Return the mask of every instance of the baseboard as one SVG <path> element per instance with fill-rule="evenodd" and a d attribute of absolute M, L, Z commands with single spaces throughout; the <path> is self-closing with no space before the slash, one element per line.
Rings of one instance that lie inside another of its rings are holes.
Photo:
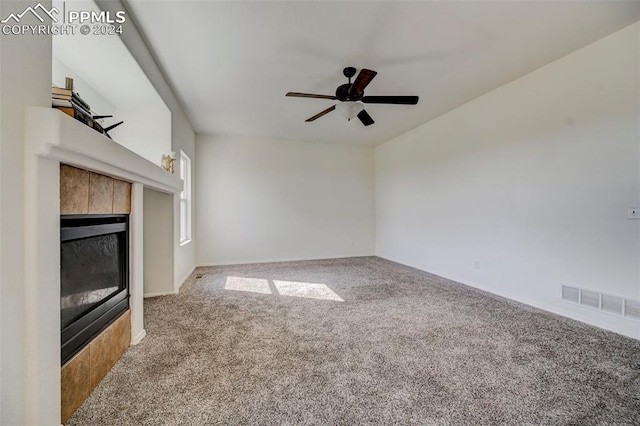
<path fill-rule="evenodd" d="M 149 293 L 145 293 L 143 296 L 143 298 L 149 298 L 163 296 L 170 295 L 174 295 L 178 293 L 177 289 L 173 291 L 165 292 Z"/>
<path fill-rule="evenodd" d="M 632 338 L 640 340 L 640 331 L 628 330 L 622 327 L 616 327 L 602 321 L 590 317 L 580 315 L 570 311 L 562 309 L 556 306 L 538 301 L 532 300 L 507 292 L 497 290 L 481 284 L 460 279 L 457 277 L 435 271 L 430 271 L 389 258 L 383 256 L 377 255 L 377 257 L 425 272 L 480 290 L 539 309 L 567 318 L 606 330 Z"/>
<path fill-rule="evenodd" d="M 271 263 L 303 261 L 323 260 L 338 259 L 344 259 L 360 257 L 371 257 L 376 256 L 373 254 L 361 254 L 357 255 L 349 255 L 321 257 L 308 257 L 288 258 L 272 259 L 250 260 L 227 261 L 219 262 L 204 262 L 198 263 L 196 267 L 223 266 L 239 265 L 248 264 Z"/>
<path fill-rule="evenodd" d="M 176 282 L 177 286 L 174 283 L 175 292 L 178 293 L 183 284 L 186 282 L 196 269 L 196 268 L 195 264 L 186 275 Z M 154 296 L 149 296 L 152 297 Z"/>
<path fill-rule="evenodd" d="M 131 345 L 136 345 L 140 343 L 146 336 L 146 331 L 147 330 L 143 329 L 131 340 Z"/>

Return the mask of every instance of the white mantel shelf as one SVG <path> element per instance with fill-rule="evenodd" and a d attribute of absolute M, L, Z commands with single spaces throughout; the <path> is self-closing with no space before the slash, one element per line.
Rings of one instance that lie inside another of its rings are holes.
<path fill-rule="evenodd" d="M 40 156 L 56 160 L 63 163 L 100 173 L 131 182 L 138 182 L 147 187 L 167 193 L 179 193 L 182 189 L 182 180 L 166 171 L 162 168 L 58 110 L 53 108 L 39 107 L 28 107 L 26 117 L 26 139 L 34 153 Z"/>

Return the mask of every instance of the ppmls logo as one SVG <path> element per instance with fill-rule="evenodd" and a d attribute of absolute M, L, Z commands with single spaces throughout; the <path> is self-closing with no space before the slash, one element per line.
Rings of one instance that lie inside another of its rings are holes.
<path fill-rule="evenodd" d="M 55 7 L 48 9 L 40 3 L 34 6 L 30 6 L 20 13 L 12 13 L 0 21 L 3 35 L 72 35 L 78 33 L 85 35 L 107 35 L 122 34 L 123 30 L 122 25 L 126 20 L 125 11 L 116 11 L 113 17 L 109 11 L 66 10 L 66 3 L 62 2 L 63 13 L 59 18 L 60 11 Z M 33 16 L 41 23 L 34 25 L 25 23 L 24 21 L 33 21 Z"/>
<path fill-rule="evenodd" d="M 36 17 L 40 22 L 45 22 L 45 19 L 36 11 L 39 10 L 44 14 L 50 18 L 54 23 L 58 22 L 57 18 L 52 13 L 58 14 L 59 12 L 58 8 L 52 7 L 49 11 L 39 2 L 35 7 L 28 6 L 22 13 L 15 15 L 17 14 L 12 13 L 5 19 L 0 22 L 0 23 L 5 24 L 12 20 L 16 23 L 19 23 L 22 18 L 29 13 Z"/>

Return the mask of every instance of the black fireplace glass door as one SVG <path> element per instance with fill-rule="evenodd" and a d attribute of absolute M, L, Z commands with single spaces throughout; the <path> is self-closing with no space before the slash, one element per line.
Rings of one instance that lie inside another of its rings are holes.
<path fill-rule="evenodd" d="M 123 275 L 123 262 L 120 245 L 124 243 L 123 239 L 124 233 L 94 236 L 77 240 L 61 242 L 61 325 L 63 329 L 67 326 L 93 309 L 101 303 L 124 288 Z"/>

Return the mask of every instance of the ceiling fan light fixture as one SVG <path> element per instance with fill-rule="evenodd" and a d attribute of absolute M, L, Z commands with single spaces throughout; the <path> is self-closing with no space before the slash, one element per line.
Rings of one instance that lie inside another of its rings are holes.
<path fill-rule="evenodd" d="M 346 102 L 341 102 L 336 105 L 336 109 L 348 120 L 350 120 L 357 117 L 357 116 L 363 109 L 364 111 L 365 104 L 359 101 L 344 101 Z"/>
<path fill-rule="evenodd" d="M 382 104 L 415 105 L 418 103 L 419 96 L 365 96 L 365 89 L 377 74 L 376 71 L 362 68 L 352 84 L 351 78 L 355 75 L 356 71 L 355 67 L 346 67 L 343 71 L 344 76 L 350 81 L 337 87 L 335 96 L 314 94 L 298 92 L 287 92 L 285 96 L 292 97 L 324 99 L 337 100 L 337 103 L 305 120 L 305 122 L 312 122 L 324 116 L 332 111 L 337 110 L 349 121 L 357 117 L 365 127 L 374 124 L 375 122 L 365 109 L 365 104 Z"/>

